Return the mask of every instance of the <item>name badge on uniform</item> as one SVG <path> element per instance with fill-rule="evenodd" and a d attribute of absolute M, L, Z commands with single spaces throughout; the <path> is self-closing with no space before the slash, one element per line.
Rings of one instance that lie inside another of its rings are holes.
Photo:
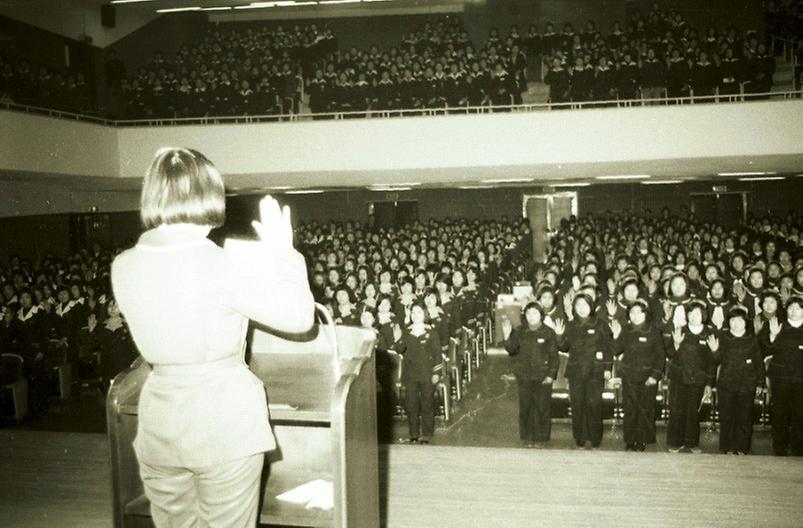
<path fill-rule="evenodd" d="M 746 361 L 746 365 L 747 363 L 748 365 L 752 364 L 752 359 L 747 359 Z"/>
<path fill-rule="evenodd" d="M 596 359 L 599 360 L 603 360 L 603 353 L 601 352 L 596 352 Z"/>
<path fill-rule="evenodd" d="M 537 338 L 537 342 L 539 343 L 543 343 L 545 342 L 544 338 Z"/>
<path fill-rule="evenodd" d="M 647 342 L 647 337 L 639 337 L 639 342 Z"/>
<path fill-rule="evenodd" d="M 595 333 L 595 329 L 588 329 L 587 333 L 590 335 L 594 335 Z"/>

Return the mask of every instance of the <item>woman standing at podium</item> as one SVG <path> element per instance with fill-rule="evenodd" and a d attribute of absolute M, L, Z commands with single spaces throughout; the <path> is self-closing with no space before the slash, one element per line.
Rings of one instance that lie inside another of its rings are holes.
<path fill-rule="evenodd" d="M 249 318 L 283 332 L 305 332 L 313 324 L 314 306 L 303 257 L 293 249 L 289 208 L 280 209 L 275 200 L 267 195 L 260 203 L 261 221 L 252 224 L 262 241 L 250 256 L 236 261 L 206 237 L 212 228 L 224 224 L 225 198 L 223 179 L 211 162 L 197 151 L 180 148 L 160 149 L 145 176 L 141 198 L 141 218 L 146 229 L 134 247 L 120 254 L 112 264 L 113 291 L 140 353 L 153 367 L 140 394 L 138 428 L 134 446 L 155 526 L 202 526 L 253 527 L 257 524 L 260 480 L 265 452 L 277 447 L 269 422 L 263 383 L 249 371 L 243 356 Z"/>

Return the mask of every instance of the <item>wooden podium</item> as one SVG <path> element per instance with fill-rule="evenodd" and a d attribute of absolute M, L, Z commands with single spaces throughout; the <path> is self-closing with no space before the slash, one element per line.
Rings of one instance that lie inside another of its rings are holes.
<path fill-rule="evenodd" d="M 379 525 L 379 505 L 375 369 L 374 352 L 376 337 L 372 331 L 355 327 L 315 326 L 306 340 L 286 339 L 260 329 L 252 329 L 249 337 L 251 370 L 266 383 L 272 425 L 279 449 L 266 457 L 272 463 L 260 515 L 260 523 L 276 525 L 352 528 Z M 141 389 L 151 367 L 140 359 L 114 379 L 107 397 L 107 418 L 112 471 L 113 500 L 115 528 L 151 526 L 149 503 L 144 493 L 132 444 L 136 433 L 138 400 Z M 304 506 L 277 500 L 277 496 L 300 485 L 318 479 L 333 482 L 334 506 L 331 510 L 309 509 Z"/>

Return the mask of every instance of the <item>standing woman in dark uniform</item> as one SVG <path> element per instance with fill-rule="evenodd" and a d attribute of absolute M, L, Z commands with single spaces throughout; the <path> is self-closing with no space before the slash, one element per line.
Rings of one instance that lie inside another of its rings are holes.
<path fill-rule="evenodd" d="M 569 357 L 566 367 L 566 376 L 569 382 L 569 393 L 572 412 L 572 431 L 577 447 L 584 447 L 587 441 L 591 443 L 592 448 L 598 448 L 601 442 L 603 432 L 602 411 L 602 395 L 604 382 L 612 377 L 612 355 L 610 330 L 604 318 L 596 316 L 592 310 L 594 303 L 588 296 L 581 294 L 573 299 L 570 321 L 567 325 L 565 333 L 558 341 L 560 352 L 568 352 Z"/>
<path fill-rule="evenodd" d="M 647 445 L 656 442 L 655 422 L 655 405 L 658 380 L 661 376 L 665 361 L 663 338 L 657 324 L 647 320 L 648 312 L 648 304 L 644 299 L 638 299 L 628 309 L 629 322 L 623 327 L 615 320 L 610 323 L 614 342 L 614 355 L 623 355 L 621 366 L 621 375 L 623 382 L 624 438 L 627 450 L 644 451 Z"/>
<path fill-rule="evenodd" d="M 434 419 L 435 415 L 434 396 L 436 377 L 432 369 L 442 361 L 440 343 L 437 332 L 425 324 L 427 309 L 421 302 L 416 301 L 411 308 L 411 325 L 402 329 L 399 325 L 394 329 L 395 351 L 403 355 L 402 378 L 406 392 L 406 407 L 411 442 L 416 443 L 428 444 L 434 433 Z"/>
<path fill-rule="evenodd" d="M 774 455 L 785 456 L 791 446 L 791 454 L 795 456 L 803 456 L 803 296 L 792 296 L 787 303 L 786 320 L 782 322 L 776 318 L 769 321 L 768 325 L 767 340 L 764 344 L 767 355 L 772 355 L 768 373 L 770 380 L 773 447 Z"/>
<path fill-rule="evenodd" d="M 552 384 L 557 375 L 559 363 L 558 356 L 558 335 L 562 335 L 565 330 L 563 321 L 556 321 L 554 331 L 543 323 L 543 315 L 541 307 L 535 302 L 531 302 L 523 309 L 524 323 L 513 332 L 512 323 L 507 319 L 503 321 L 502 326 L 505 347 L 508 353 L 514 357 L 514 372 L 518 383 L 519 401 L 519 424 L 520 440 L 530 447 L 541 447 L 551 439 L 551 404 Z"/>
<path fill-rule="evenodd" d="M 686 452 L 699 453 L 699 408 L 704 397 L 710 397 L 716 371 L 716 366 L 707 343 L 707 338 L 715 332 L 704 324 L 708 306 L 701 300 L 692 300 L 687 307 L 687 326 L 675 326 L 671 334 L 672 342 L 665 350 L 670 359 L 668 370 L 670 411 L 667 432 L 667 446 L 671 452 Z"/>
<path fill-rule="evenodd" d="M 763 357 L 759 348 L 757 339 L 753 333 L 747 330 L 750 319 L 748 311 L 744 306 L 736 305 L 728 312 L 728 329 L 718 338 L 713 335 L 709 336 L 707 343 L 720 366 L 717 382 L 718 405 L 720 416 L 720 433 L 719 448 L 722 453 L 745 454 L 749 452 L 753 426 L 753 400 L 762 393 L 765 376 Z"/>
<path fill-rule="evenodd" d="M 265 453 L 277 447 L 269 422 L 264 385 L 248 368 L 243 358 L 249 318 L 281 332 L 302 333 L 313 325 L 314 307 L 303 257 L 293 248 L 289 209 L 267 195 L 260 203 L 261 222 L 252 223 L 261 240 L 250 255 L 235 259 L 207 238 L 211 229 L 225 222 L 225 193 L 222 177 L 212 163 L 197 151 L 181 148 L 160 149 L 144 178 L 141 202 L 141 218 L 146 229 L 136 245 L 115 257 L 111 272 L 113 292 L 141 355 L 153 368 L 143 385 L 138 406 L 138 430 L 133 444 L 155 526 L 196 526 L 255 527 L 258 517 L 259 487 Z"/>

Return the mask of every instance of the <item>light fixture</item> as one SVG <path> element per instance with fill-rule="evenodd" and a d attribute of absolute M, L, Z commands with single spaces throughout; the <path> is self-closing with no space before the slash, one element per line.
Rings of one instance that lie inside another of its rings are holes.
<path fill-rule="evenodd" d="M 296 188 L 293 186 L 275 186 L 268 188 L 268 190 L 275 191 L 283 191 L 290 190 Z"/>
<path fill-rule="evenodd" d="M 653 181 L 645 181 L 641 182 L 641 184 L 648 185 L 664 185 L 679 184 L 683 182 L 683 180 L 655 180 Z"/>
<path fill-rule="evenodd" d="M 111 0 L 110 4 L 121 4 L 134 3 L 138 3 L 152 1 L 154 0 Z"/>
<path fill-rule="evenodd" d="M 558 183 L 548 184 L 548 186 L 553 187 L 559 188 L 564 187 L 586 187 L 591 185 L 591 183 L 587 182 L 578 182 L 576 183 L 566 182 L 564 183 Z"/>
<path fill-rule="evenodd" d="M 596 176 L 596 179 L 601 180 L 631 180 L 646 179 L 651 177 L 650 175 L 640 174 L 633 175 L 608 175 Z"/>
<path fill-rule="evenodd" d="M 290 195 L 315 194 L 320 194 L 325 192 L 324 190 L 312 189 L 301 189 L 297 190 L 289 190 L 284 192 L 284 194 Z"/>
<path fill-rule="evenodd" d="M 756 171 L 754 172 L 721 172 L 716 174 L 719 176 L 724 176 L 726 177 L 731 176 L 735 177 L 740 176 L 756 176 L 773 175 L 777 172 L 764 172 Z"/>
<path fill-rule="evenodd" d="M 368 190 L 379 192 L 407 191 L 412 190 L 412 187 L 408 186 L 372 186 Z"/>
<path fill-rule="evenodd" d="M 467 186 L 458 186 L 458 189 L 465 190 L 486 189 L 491 189 L 494 187 L 491 185 L 475 185 L 471 186 L 465 185 Z M 374 1 L 378 1 L 376 0 L 371 0 Z"/>
<path fill-rule="evenodd" d="M 232 6 L 217 6 L 215 7 L 207 7 L 200 9 L 203 11 L 222 11 L 234 9 L 233 8 Z"/>
<path fill-rule="evenodd" d="M 358 3 L 362 1 L 360 0 L 319 0 L 319 5 L 341 4 L 354 3 Z"/>
<path fill-rule="evenodd" d="M 774 181 L 783 180 L 786 178 L 782 176 L 761 176 L 759 177 L 746 177 L 738 178 L 738 181 L 743 181 L 747 182 L 752 181 Z"/>
<path fill-rule="evenodd" d="M 158 9 L 155 11 L 158 13 L 170 13 L 179 12 L 200 11 L 202 7 L 196 6 L 191 7 L 170 8 Z"/>
<path fill-rule="evenodd" d="M 533 178 L 501 178 L 499 179 L 489 179 L 481 180 L 481 183 L 490 184 L 515 183 L 524 183 L 533 181 Z"/>

